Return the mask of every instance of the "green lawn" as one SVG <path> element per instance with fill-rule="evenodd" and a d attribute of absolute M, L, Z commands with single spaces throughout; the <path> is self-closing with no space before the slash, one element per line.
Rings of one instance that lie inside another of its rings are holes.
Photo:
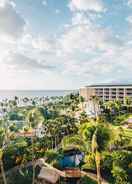
<path fill-rule="evenodd" d="M 118 129 L 119 128 L 123 128 L 124 133 L 124 137 L 125 137 L 131 140 L 130 144 L 127 146 L 132 146 L 132 129 L 123 127 L 124 126 L 113 126 L 113 128 Z"/>
<path fill-rule="evenodd" d="M 132 138 L 132 129 L 124 128 L 125 137 L 126 135 L 128 138 Z"/>
<path fill-rule="evenodd" d="M 125 119 L 126 120 L 130 117 L 132 117 L 132 114 L 122 114 L 124 115 L 120 115 L 116 116 L 116 117 L 113 122 L 115 124 L 119 125 L 124 124 Z"/>

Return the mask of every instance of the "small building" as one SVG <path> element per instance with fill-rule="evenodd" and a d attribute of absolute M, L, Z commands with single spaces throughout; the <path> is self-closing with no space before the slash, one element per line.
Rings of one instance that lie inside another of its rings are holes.
<path fill-rule="evenodd" d="M 60 164 L 61 170 L 59 170 L 50 166 L 48 167 L 42 167 L 42 168 L 38 177 L 39 179 L 39 180 L 47 182 L 53 184 L 57 183 L 59 180 L 66 184 L 75 184 L 80 180 L 81 176 L 82 176 L 80 167 L 84 157 L 84 154 L 80 151 L 77 149 L 68 149 L 70 150 L 65 150 L 64 153 L 63 157 L 60 161 Z M 48 165 L 47 163 L 46 165 Z"/>
<path fill-rule="evenodd" d="M 83 154 L 80 150 L 76 149 L 72 148 L 74 149 L 65 150 L 64 153 L 64 155 L 61 161 L 60 162 L 61 167 L 63 170 L 66 169 L 76 168 L 80 168 L 82 162 L 84 157 L 84 152 Z"/>

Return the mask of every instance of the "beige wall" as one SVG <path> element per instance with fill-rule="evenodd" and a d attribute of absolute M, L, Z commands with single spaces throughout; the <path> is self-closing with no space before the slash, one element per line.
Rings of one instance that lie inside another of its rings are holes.
<path fill-rule="evenodd" d="M 95 89 L 94 88 L 90 88 L 84 87 L 85 88 L 81 88 L 80 91 L 80 96 L 83 96 L 85 100 L 85 101 L 89 101 L 92 95 L 93 97 L 95 94 Z"/>
<path fill-rule="evenodd" d="M 86 102 L 90 100 L 91 96 L 97 95 L 100 98 L 102 95 L 102 98 L 105 102 L 106 98 L 108 100 L 113 100 L 118 99 L 124 101 L 125 101 L 125 97 L 127 96 L 132 97 L 132 87 L 126 88 L 128 87 L 123 87 L 123 86 L 121 87 L 109 87 L 111 88 L 107 87 L 108 88 L 102 87 L 104 88 L 98 87 L 100 88 L 96 87 L 98 88 L 90 87 L 84 87 L 80 89 L 80 95 L 83 96 Z M 101 92 L 100 96 L 97 92 L 96 94 L 96 90 L 99 90 L 97 89 L 102 89 Z M 109 92 L 106 91 L 106 89 L 109 89 Z"/>

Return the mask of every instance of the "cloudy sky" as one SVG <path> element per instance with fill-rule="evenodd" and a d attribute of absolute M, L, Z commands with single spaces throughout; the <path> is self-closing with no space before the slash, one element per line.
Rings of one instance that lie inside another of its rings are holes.
<path fill-rule="evenodd" d="M 0 89 L 75 89 L 85 85 L 97 83 L 109 83 L 113 82 L 124 83 L 132 83 L 132 0 L 0 0 Z"/>

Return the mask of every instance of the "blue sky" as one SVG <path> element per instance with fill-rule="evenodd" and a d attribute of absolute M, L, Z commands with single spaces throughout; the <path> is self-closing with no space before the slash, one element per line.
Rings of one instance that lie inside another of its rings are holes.
<path fill-rule="evenodd" d="M 97 83 L 112 83 L 131 83 L 132 79 L 132 0 L 66 0 L 0 0 L 0 82 L 0 89 L 75 89 L 85 85 Z"/>

